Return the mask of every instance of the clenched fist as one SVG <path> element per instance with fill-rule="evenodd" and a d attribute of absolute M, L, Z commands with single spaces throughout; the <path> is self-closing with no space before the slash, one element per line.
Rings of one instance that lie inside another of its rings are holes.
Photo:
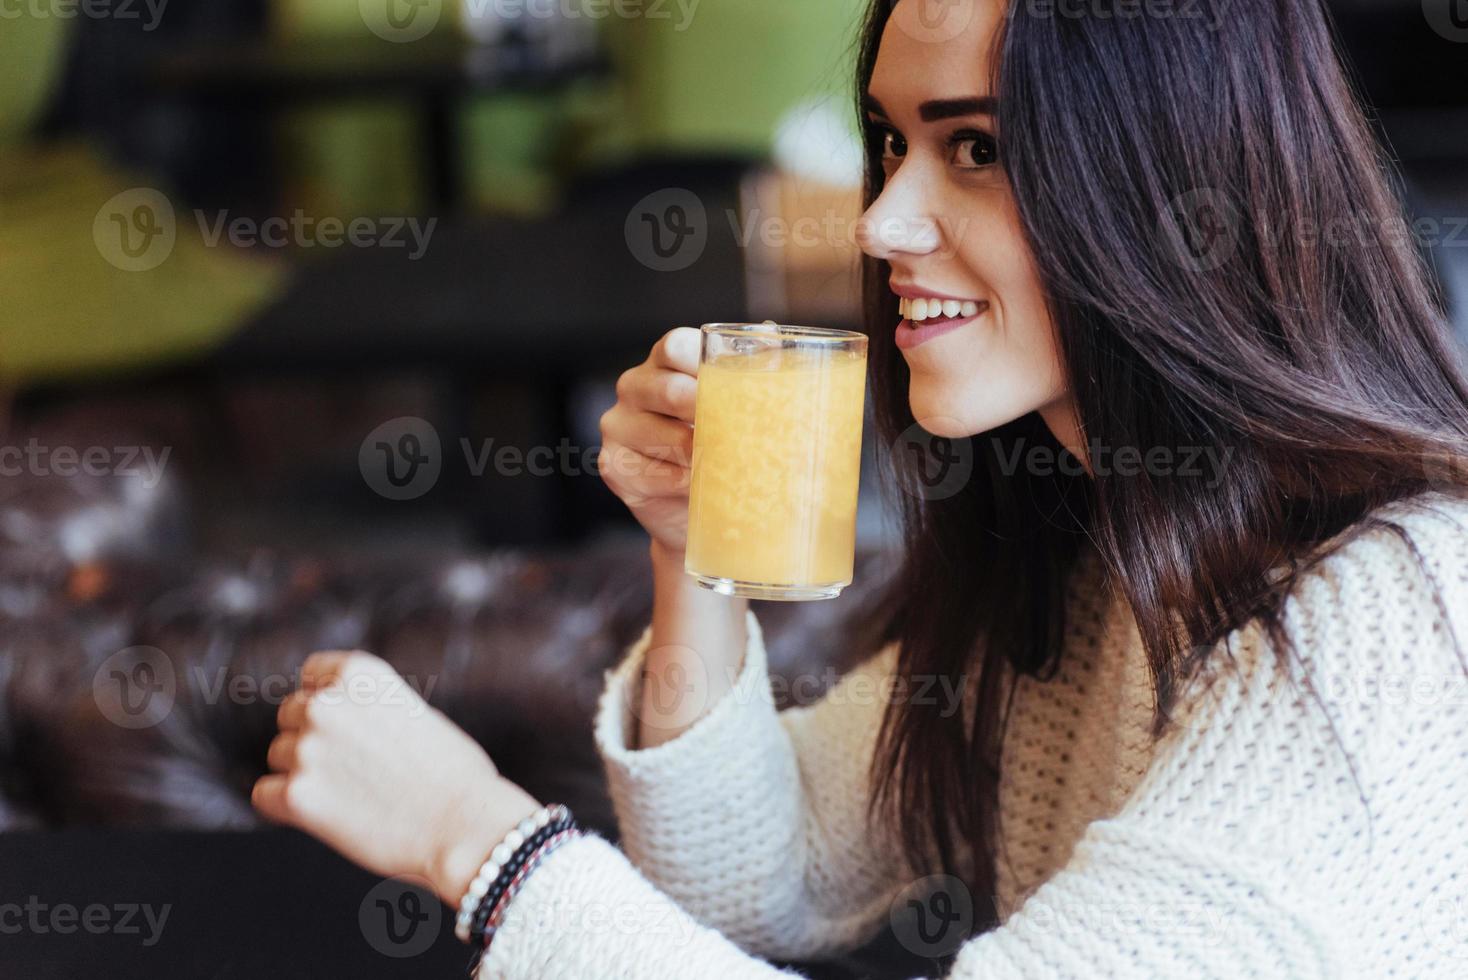
<path fill-rule="evenodd" d="M 424 700 L 387 662 L 363 652 L 324 652 L 311 655 L 303 666 L 301 688 L 284 700 L 278 713 L 280 732 L 270 745 L 267 762 L 272 772 L 257 781 L 251 799 L 265 817 L 307 831 L 364 868 L 384 876 L 413 875 L 426 878 L 445 902 L 456 904 L 483 859 L 513 826 L 540 806 L 531 796 L 501 776 L 483 748 Z"/>

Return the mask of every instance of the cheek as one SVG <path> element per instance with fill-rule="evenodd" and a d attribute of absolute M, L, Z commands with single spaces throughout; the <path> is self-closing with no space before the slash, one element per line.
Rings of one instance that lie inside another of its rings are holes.
<path fill-rule="evenodd" d="M 1008 190 L 993 189 L 968 196 L 966 212 L 972 218 L 954 228 L 953 257 L 991 302 L 1001 324 L 1011 320 L 1029 323 L 1046 316 L 1043 289 L 1015 208 Z"/>
<path fill-rule="evenodd" d="M 977 323 L 939 340 L 942 345 L 911 359 L 910 406 L 915 417 L 934 435 L 958 437 L 990 430 L 1054 402 L 1064 391 L 1059 353 L 1040 281 L 1013 210 L 997 204 L 975 218 L 957 242 L 953 258 L 968 280 L 989 299 L 992 310 Z"/>

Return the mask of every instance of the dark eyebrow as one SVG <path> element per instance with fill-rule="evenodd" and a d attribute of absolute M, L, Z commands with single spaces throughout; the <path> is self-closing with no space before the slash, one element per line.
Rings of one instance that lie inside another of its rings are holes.
<path fill-rule="evenodd" d="M 997 100 L 992 96 L 943 99 L 926 101 L 919 106 L 919 118 L 926 123 L 950 118 L 980 114 L 995 115 L 997 111 Z M 867 93 L 863 98 L 863 107 L 868 113 L 886 118 L 891 118 L 877 99 Z"/>
<path fill-rule="evenodd" d="M 991 96 L 933 100 L 922 103 L 919 107 L 919 116 L 926 123 L 956 117 L 979 114 L 995 115 L 997 108 L 997 100 Z"/>

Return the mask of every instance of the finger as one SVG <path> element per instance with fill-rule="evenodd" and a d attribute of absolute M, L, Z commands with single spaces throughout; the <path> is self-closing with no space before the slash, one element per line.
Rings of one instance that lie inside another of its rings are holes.
<path fill-rule="evenodd" d="M 696 375 L 699 365 L 702 340 L 701 331 L 692 327 L 679 327 L 667 332 L 654 346 L 648 360 L 657 367 L 670 369 L 692 375 Z"/>
<path fill-rule="evenodd" d="M 628 410 L 613 410 L 603 419 L 602 430 L 604 442 L 629 448 L 647 457 L 674 462 L 683 467 L 691 466 L 693 431 L 688 424 L 666 415 Z"/>
<path fill-rule="evenodd" d="M 604 480 L 628 503 L 635 506 L 654 498 L 686 497 L 689 493 L 691 470 L 668 461 L 655 459 L 641 454 L 628 447 L 613 444 L 604 447 L 598 458 L 598 467 Z"/>
<path fill-rule="evenodd" d="M 275 772 L 286 773 L 298 767 L 298 749 L 300 737 L 298 731 L 284 731 L 273 739 L 268 749 L 266 762 L 269 769 Z"/>
<path fill-rule="evenodd" d="M 353 655 L 354 651 L 320 651 L 312 654 L 304 661 L 301 670 L 301 689 L 310 691 L 332 683 L 340 673 L 347 660 Z"/>
<path fill-rule="evenodd" d="M 628 371 L 619 379 L 617 387 L 618 398 L 634 408 L 672 417 L 691 424 L 694 419 L 697 385 L 696 379 L 688 374 L 668 369 L 641 366 Z"/>
<path fill-rule="evenodd" d="M 251 796 L 252 805 L 266 818 L 277 823 L 290 823 L 290 812 L 287 802 L 287 791 L 290 777 L 280 774 L 271 774 L 262 777 L 255 783 Z"/>
<path fill-rule="evenodd" d="M 277 713 L 277 726 L 282 733 L 301 730 L 307 722 L 308 702 L 313 692 L 303 688 L 292 693 L 284 699 Z"/>

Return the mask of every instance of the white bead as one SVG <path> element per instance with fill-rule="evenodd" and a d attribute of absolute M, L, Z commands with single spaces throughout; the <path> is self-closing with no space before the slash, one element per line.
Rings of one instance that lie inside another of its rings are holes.
<path fill-rule="evenodd" d="M 469 894 L 476 899 L 482 898 L 489 888 L 491 881 L 482 877 L 477 877 L 471 881 L 468 890 Z"/>
<path fill-rule="evenodd" d="M 533 817 L 528 817 L 521 821 L 517 828 L 523 837 L 529 837 L 535 832 L 537 826 Z"/>
<path fill-rule="evenodd" d="M 534 817 L 537 828 L 542 828 L 548 825 L 551 819 L 550 810 L 547 808 L 542 808 Z"/>
<path fill-rule="evenodd" d="M 512 855 L 513 849 L 509 847 L 503 842 L 495 847 L 491 854 L 494 861 L 501 866 L 508 862 Z"/>
<path fill-rule="evenodd" d="M 505 846 L 509 847 L 512 851 L 519 848 L 524 843 L 525 837 L 516 829 L 509 832 L 504 841 Z"/>

